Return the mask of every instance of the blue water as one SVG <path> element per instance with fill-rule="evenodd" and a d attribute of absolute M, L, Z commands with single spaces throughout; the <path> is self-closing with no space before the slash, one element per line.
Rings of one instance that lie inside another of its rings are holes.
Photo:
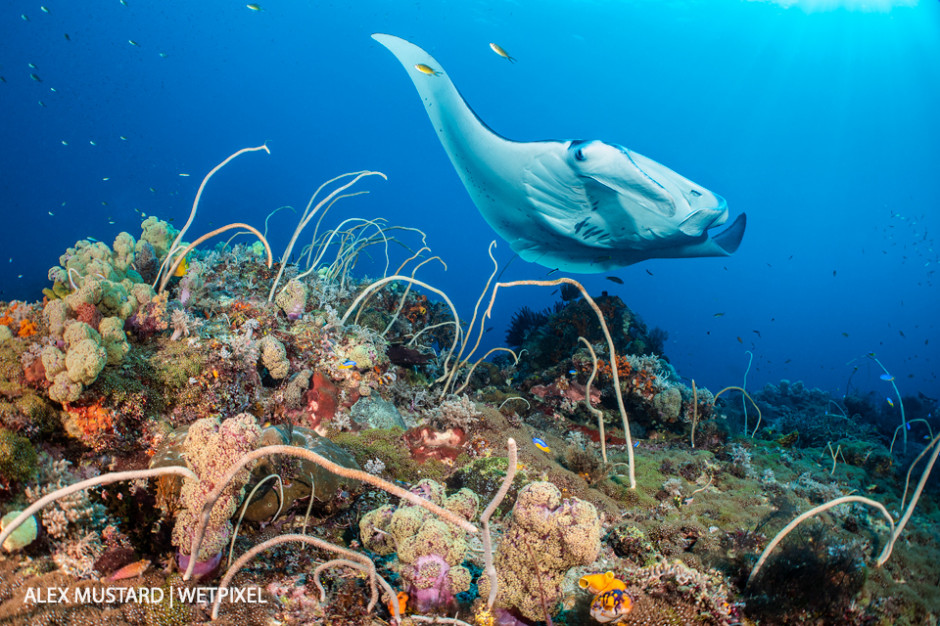
<path fill-rule="evenodd" d="M 618 143 L 652 158 L 726 198 L 733 216 L 747 211 L 749 226 L 740 250 L 729 258 L 654 260 L 613 272 L 624 286 L 597 276 L 580 276 L 591 292 L 618 294 L 649 323 L 669 331 L 666 352 L 680 373 L 714 389 L 742 382 L 750 350 L 755 354 L 747 388 L 788 377 L 841 395 L 855 358 L 872 351 L 895 374 L 901 393 L 938 396 L 938 281 L 940 217 L 940 3 L 924 1 L 887 10 L 826 10 L 738 0 L 551 2 L 308 2 L 268 0 L 255 12 L 239 1 L 101 0 L 91 3 L 45 0 L 48 14 L 35 2 L 7 1 L 0 11 L 0 141 L 0 202 L 2 206 L 0 300 L 40 298 L 48 269 L 74 240 L 88 235 L 110 243 L 122 229 L 139 236 L 140 211 L 183 224 L 205 172 L 239 148 L 267 143 L 272 152 L 245 155 L 212 178 L 192 233 L 235 220 L 262 226 L 266 213 L 287 203 L 301 209 L 320 182 L 343 172 L 373 168 L 389 175 L 360 185 L 372 193 L 344 201 L 333 210 L 333 224 L 345 216 L 386 217 L 390 223 L 422 228 L 449 270 L 427 265 L 417 276 L 449 293 L 467 318 L 492 267 L 485 250 L 496 236 L 476 211 L 443 151 L 412 86 L 396 59 L 368 36 L 375 31 L 399 35 L 424 47 L 438 59 L 480 117 L 499 133 L 516 140 L 585 138 Z M 498 346 L 510 313 L 525 303 L 537 309 L 552 303 L 551 289 L 523 288 L 500 293 L 487 341 Z M 866 358 L 851 384 L 886 394 L 891 390 Z M 283 211 L 272 219 L 272 246 L 280 252 L 295 225 L 295 216 Z M 548 269 L 515 259 L 502 279 L 544 278 Z M 512 65 L 489 50 L 489 41 L 501 45 L 519 61 Z M 513 252 L 499 239 L 496 256 L 504 266 Z"/>

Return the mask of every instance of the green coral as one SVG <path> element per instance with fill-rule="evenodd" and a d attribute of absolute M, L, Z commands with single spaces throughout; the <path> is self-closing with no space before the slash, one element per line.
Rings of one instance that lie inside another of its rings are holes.
<path fill-rule="evenodd" d="M 101 320 L 99 324 L 99 330 L 101 337 L 101 344 L 106 352 L 108 365 L 119 365 L 130 350 L 130 345 L 127 339 L 125 331 L 123 330 L 124 324 L 121 318 L 117 317 L 108 317 Z"/>
<path fill-rule="evenodd" d="M 34 476 L 38 467 L 38 458 L 36 450 L 28 439 L 18 435 L 4 428 L 0 428 L 0 483 L 12 484 L 26 482 Z"/>
<path fill-rule="evenodd" d="M 189 386 L 189 379 L 200 375 L 205 366 L 207 356 L 204 351 L 195 346 L 190 346 L 188 342 L 168 342 L 164 344 L 151 360 L 154 378 L 163 386 L 178 389 Z"/>
<path fill-rule="evenodd" d="M 177 235 L 178 231 L 165 221 L 160 220 L 154 216 L 150 216 L 143 221 L 141 225 L 142 230 L 141 241 L 149 242 L 152 246 L 158 258 L 164 257 L 168 251 L 170 246 Z"/>
<path fill-rule="evenodd" d="M 72 381 L 86 386 L 92 384 L 103 369 L 107 362 L 107 351 L 92 339 L 84 339 L 72 345 L 66 355 L 66 367 L 69 377 Z"/>

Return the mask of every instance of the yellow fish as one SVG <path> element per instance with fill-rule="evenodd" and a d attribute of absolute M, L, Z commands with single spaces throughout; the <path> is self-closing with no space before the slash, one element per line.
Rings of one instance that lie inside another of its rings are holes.
<path fill-rule="evenodd" d="M 184 258 L 177 267 L 173 275 L 177 277 L 182 277 L 186 275 L 188 268 L 188 262 L 186 258 Z"/>
<path fill-rule="evenodd" d="M 490 48 L 498 55 L 506 59 L 512 63 L 513 63 L 517 60 L 515 58 L 510 56 L 501 46 L 495 43 L 489 43 Z"/>
<path fill-rule="evenodd" d="M 443 73 L 435 70 L 429 66 L 424 64 L 417 64 L 413 67 L 419 71 L 427 75 L 440 75 Z"/>
<path fill-rule="evenodd" d="M 626 585 L 621 581 L 616 579 L 612 570 L 602 574 L 591 574 L 580 578 L 578 583 L 580 588 L 584 589 L 593 594 L 598 594 L 615 589 L 622 590 L 626 590 Z"/>

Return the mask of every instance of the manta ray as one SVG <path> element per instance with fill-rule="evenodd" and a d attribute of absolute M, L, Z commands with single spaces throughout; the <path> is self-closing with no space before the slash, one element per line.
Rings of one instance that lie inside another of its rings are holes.
<path fill-rule="evenodd" d="M 729 213 L 726 200 L 655 161 L 619 145 L 596 140 L 555 140 L 522 142 L 508 139 L 491 130 L 471 109 L 440 64 L 423 49 L 403 39 L 387 34 L 372 34 L 373 38 L 392 52 L 405 69 L 418 91 L 436 133 L 470 196 L 484 219 L 524 260 L 568 272 L 597 274 L 647 259 L 728 256 L 740 246 L 747 219 L 742 212 L 726 230 L 709 238 L 708 230 L 726 223 Z"/>

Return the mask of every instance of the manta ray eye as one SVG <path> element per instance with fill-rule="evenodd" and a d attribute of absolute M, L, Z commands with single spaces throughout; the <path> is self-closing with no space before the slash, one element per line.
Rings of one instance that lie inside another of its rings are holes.
<path fill-rule="evenodd" d="M 694 197 L 700 197 L 702 194 L 699 192 L 693 189 L 692 188 L 691 193 Z"/>
<path fill-rule="evenodd" d="M 575 153 L 575 159 L 579 161 L 585 161 L 586 159 L 582 151 L 583 150 L 579 148 Z"/>

